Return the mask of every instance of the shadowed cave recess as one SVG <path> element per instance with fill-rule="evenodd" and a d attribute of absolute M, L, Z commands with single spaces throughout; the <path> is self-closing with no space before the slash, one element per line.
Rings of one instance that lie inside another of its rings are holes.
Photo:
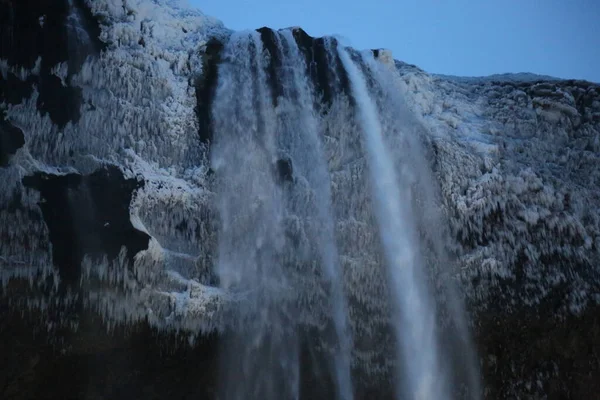
<path fill-rule="evenodd" d="M 434 76 L 395 58 L 385 49 L 359 51 L 342 45 L 336 38 L 313 38 L 299 27 L 235 32 L 200 12 L 167 0 L 0 0 L 0 356 L 0 398 L 5 399 L 566 399 L 591 399 L 600 391 L 599 245 L 600 241 L 600 86 L 594 83 L 518 74 L 485 78 Z"/>

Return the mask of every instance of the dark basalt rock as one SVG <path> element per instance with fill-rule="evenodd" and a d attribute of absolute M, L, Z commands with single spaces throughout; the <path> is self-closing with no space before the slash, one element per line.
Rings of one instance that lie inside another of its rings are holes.
<path fill-rule="evenodd" d="M 65 283 L 74 285 L 79 282 L 81 262 L 86 255 L 99 258 L 106 254 L 109 260 L 117 258 L 122 246 L 126 247 L 130 262 L 134 255 L 148 247 L 149 236 L 133 227 L 130 220 L 129 208 L 133 191 L 144 184 L 132 179 L 125 179 L 117 167 L 107 167 L 88 175 L 70 174 L 61 176 L 39 173 L 24 178 L 22 182 L 25 186 L 39 191 L 42 199 L 40 206 L 45 222 L 48 226 L 50 239 L 53 249 L 53 261 L 60 273 L 61 278 Z"/>
<path fill-rule="evenodd" d="M 39 87 L 40 94 L 37 101 L 37 106 L 42 115 L 49 114 L 53 122 L 60 127 L 64 127 L 69 122 L 75 122 L 79 121 L 81 114 L 80 110 L 82 102 L 82 91 L 79 87 L 65 86 L 62 84 L 61 79 L 53 75 L 45 74 L 40 78 Z"/>
<path fill-rule="evenodd" d="M 90 39 L 90 43 L 83 43 L 69 31 L 67 22 L 70 11 L 68 0 L 5 0 L 0 2 L 0 59 L 7 60 L 9 67 L 21 67 L 27 70 L 33 69 L 38 59 L 41 59 L 39 76 L 31 76 L 26 82 L 17 82 L 15 77 L 10 74 L 0 89 L 0 101 L 3 96 L 10 96 L 9 102 L 15 104 L 30 96 L 35 83 L 40 94 L 36 105 L 42 114 L 49 114 L 52 121 L 60 127 L 64 127 L 68 121 L 76 122 L 80 119 L 81 89 L 70 87 L 70 78 L 79 71 L 87 56 L 98 53 L 104 49 L 104 44 L 99 40 L 100 27 L 82 0 L 77 0 L 74 5 L 80 14 L 80 22 Z M 51 68 L 62 62 L 67 62 L 69 67 L 65 86 L 59 78 L 51 74 Z"/>
<path fill-rule="evenodd" d="M 350 99 L 352 99 L 349 80 L 347 74 L 337 53 L 332 60 L 328 50 L 325 38 L 313 38 L 300 28 L 294 28 L 293 33 L 296 41 L 306 60 L 307 72 L 311 78 L 319 96 L 318 103 L 322 103 L 325 105 L 330 105 L 335 95 L 339 93 L 343 93 Z M 336 48 L 339 44 L 336 39 L 331 38 L 331 47 Z M 331 73 L 333 69 L 336 73 Z"/>
<path fill-rule="evenodd" d="M 142 323 L 127 327 L 117 326 L 108 334 L 100 318 L 89 312 L 84 312 L 78 317 L 79 327 L 76 332 L 62 332 L 49 334 L 45 329 L 40 329 L 39 321 L 48 317 L 36 312 L 11 311 L 4 303 L 0 303 L 0 353 L 4 357 L 0 367 L 0 398 L 9 400 L 53 400 L 60 399 L 79 400 L 100 399 L 125 400 L 146 398 L 155 399 L 209 400 L 218 398 L 218 381 L 222 366 L 219 360 L 219 354 L 223 349 L 222 337 L 216 333 L 206 334 L 190 345 L 185 336 L 158 332 Z M 330 400 L 336 398 L 333 380 L 329 375 L 324 355 L 314 351 L 315 347 L 309 343 L 314 334 L 306 332 L 303 336 L 300 353 L 301 365 L 299 384 L 300 400 Z M 372 399 L 391 400 L 395 398 L 388 388 L 356 386 L 355 400 L 368 400 Z M 17 286 L 6 289 L 18 291 Z"/>
<path fill-rule="evenodd" d="M 276 173 L 277 179 L 279 183 L 289 182 L 293 182 L 293 168 L 291 159 L 287 158 L 283 158 L 276 161 Z"/>
<path fill-rule="evenodd" d="M 546 310 L 523 310 L 513 313 L 504 312 L 500 313 L 488 312 L 477 316 L 476 339 L 482 363 L 482 370 L 487 392 L 485 399 L 513 399 L 518 397 L 536 399 L 582 399 L 595 398 L 600 390 L 600 316 L 599 306 L 588 306 L 582 313 L 568 314 L 560 317 L 542 305 Z"/>
<path fill-rule="evenodd" d="M 260 33 L 264 47 L 269 54 L 267 71 L 268 79 L 268 83 L 270 87 L 274 106 L 276 106 L 279 97 L 283 95 L 283 86 L 279 77 L 281 76 L 282 56 L 279 49 L 275 32 L 266 26 L 256 30 Z"/>
<path fill-rule="evenodd" d="M 12 73 L 8 72 L 5 78 L 0 73 L 0 103 L 5 102 L 12 105 L 20 104 L 25 99 L 31 97 L 33 90 L 33 86 L 37 79 L 30 77 L 25 82 Z"/>
<path fill-rule="evenodd" d="M 127 327 L 118 326 L 108 333 L 101 319 L 91 313 L 82 313 L 79 317 L 79 327 L 76 332 L 61 332 L 49 334 L 46 329 L 39 329 L 39 321 L 48 319 L 48 313 L 11 312 L 4 304 L 0 304 L 0 353 L 4 362 L 0 365 L 0 398 L 4 400 L 55 400 L 60 399 L 79 400 L 102 399 L 126 400 L 133 399 L 216 399 L 216 384 L 219 371 L 218 357 L 219 339 L 216 334 L 209 334 L 197 339 L 193 346 L 188 345 L 186 337 L 158 333 L 143 323 Z"/>
<path fill-rule="evenodd" d="M 65 22 L 69 13 L 69 5 L 67 0 L 2 0 L 0 6 L 0 58 L 8 61 L 9 66 L 18 66 L 28 69 L 33 68 L 38 58 L 42 56 L 42 61 L 46 63 L 50 68 L 60 62 L 69 61 L 70 52 L 67 28 Z M 97 53 L 105 49 L 105 44 L 99 39 L 100 29 L 98 22 L 87 7 L 84 0 L 75 0 L 74 5 L 80 13 L 83 26 L 92 42 L 93 51 Z"/>
<path fill-rule="evenodd" d="M 53 41 L 60 43 L 61 30 L 55 31 L 56 20 L 63 21 L 66 15 L 66 1 L 10 0 L 0 2 L 0 58 L 8 61 L 9 66 L 21 66 L 27 69 L 32 69 L 38 59 L 44 52 L 44 46 L 48 47 L 46 51 L 50 53 L 50 45 Z M 61 47 L 53 49 L 57 59 L 60 59 Z"/>
<path fill-rule="evenodd" d="M 23 132 L 18 128 L 14 126 L 4 119 L 4 116 L 0 112 L 0 167 L 4 167 L 8 165 L 11 156 L 15 154 L 17 150 L 23 146 L 25 142 Z"/>
<path fill-rule="evenodd" d="M 213 137 L 212 114 L 211 116 L 212 104 L 216 92 L 216 88 L 218 81 L 218 65 L 221 59 L 221 55 L 224 45 L 222 42 L 216 39 L 212 39 L 207 43 L 203 58 L 203 73 L 201 78 L 196 81 L 196 98 L 197 104 L 195 109 L 199 124 L 199 132 L 200 140 L 205 143 L 209 143 Z"/>

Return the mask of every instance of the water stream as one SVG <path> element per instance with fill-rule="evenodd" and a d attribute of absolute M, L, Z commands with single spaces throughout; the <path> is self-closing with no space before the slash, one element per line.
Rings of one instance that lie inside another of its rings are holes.
<path fill-rule="evenodd" d="M 435 310 L 426 287 L 415 241 L 416 227 L 411 215 L 411 192 L 408 186 L 401 187 L 401 182 L 396 172 L 393 160 L 384 139 L 384 134 L 375 103 L 370 94 L 363 73 L 346 49 L 340 46 L 338 52 L 348 74 L 356 103 L 357 115 L 365 137 L 365 144 L 371 178 L 375 210 L 391 284 L 391 293 L 396 314 L 392 319 L 395 328 L 399 351 L 399 359 L 403 360 L 404 367 L 402 370 L 406 376 L 402 390 L 411 399 L 445 399 L 449 397 L 445 390 L 445 378 L 439 368 L 438 351 L 435 335 Z"/>
<path fill-rule="evenodd" d="M 393 76 L 368 52 L 358 56 L 329 39 L 308 50 L 295 30 L 235 32 L 224 47 L 218 69 L 218 82 L 212 108 L 214 141 L 211 145 L 211 162 L 215 175 L 215 192 L 220 222 L 218 257 L 216 267 L 220 286 L 235 299 L 226 312 L 227 327 L 221 353 L 220 399 L 298 399 L 302 396 L 303 368 L 302 359 L 306 352 L 324 354 L 337 399 L 352 400 L 356 392 L 355 372 L 363 367 L 357 358 L 377 360 L 377 353 L 396 362 L 396 396 L 400 399 L 451 399 L 453 389 L 438 337 L 436 305 L 428 284 L 427 265 L 419 232 L 424 220 L 417 217 L 415 183 L 421 180 L 431 209 L 435 197 L 424 160 L 413 135 L 411 122 L 400 109 L 392 84 Z M 350 202 L 333 193 L 332 185 L 346 185 L 352 177 L 342 178 L 364 158 L 370 186 L 356 189 Z M 374 332 L 386 311 L 395 337 L 396 356 L 378 353 L 366 347 L 375 337 L 384 340 L 387 334 Z M 380 262 L 361 264 L 350 245 L 340 241 L 349 226 L 356 230 L 356 245 L 382 254 Z M 348 274 L 369 277 L 364 290 L 349 292 Z M 330 108 L 321 103 L 325 76 L 330 76 Z M 348 158 L 335 180 L 330 166 Z M 318 332 L 319 342 L 304 343 L 307 332 Z M 362 324 L 362 334 L 358 350 L 353 335 Z M 377 303 L 382 305 L 372 316 L 364 313 Z M 380 243 L 370 245 L 372 228 Z M 332 150 L 331 141 L 336 139 L 342 148 Z M 378 267 L 387 278 L 378 281 Z M 369 200 L 360 200 L 370 187 Z M 316 60 L 326 60 L 325 70 Z M 332 121 L 337 121 L 335 132 L 331 131 Z M 364 301 L 366 296 L 383 298 Z M 334 210 L 347 214 L 342 219 Z M 352 271 L 345 271 L 343 266 L 351 265 Z M 458 333 L 466 337 L 465 328 Z"/>

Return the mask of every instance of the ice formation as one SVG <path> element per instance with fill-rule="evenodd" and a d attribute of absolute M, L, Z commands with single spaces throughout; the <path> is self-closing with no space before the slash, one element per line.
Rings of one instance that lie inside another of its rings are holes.
<path fill-rule="evenodd" d="M 448 368 L 465 360 L 478 364 L 461 338 L 486 331 L 485 319 L 533 313 L 560 319 L 583 314 L 600 301 L 598 271 L 600 259 L 600 85 L 582 81 L 566 81 L 524 74 L 478 78 L 435 76 L 393 58 L 387 50 L 376 50 L 361 60 L 353 50 L 337 55 L 335 39 L 310 37 L 299 28 L 233 33 L 216 20 L 173 0 L 66 0 L 55 7 L 30 10 L 32 33 L 1 15 L 0 92 L 0 274 L 3 295 L 12 306 L 53 311 L 47 329 L 78 325 L 77 314 L 82 308 L 100 313 L 107 328 L 144 322 L 164 332 L 182 332 L 193 337 L 216 330 L 230 338 L 230 358 L 242 357 L 242 368 L 257 370 L 251 358 L 262 351 L 281 362 L 278 372 L 256 378 L 265 382 L 284 373 L 289 398 L 298 397 L 299 359 L 318 337 L 318 357 L 334 362 L 330 372 L 338 398 L 350 399 L 353 388 L 398 380 L 393 320 L 398 292 L 416 288 L 387 273 L 392 248 L 401 244 L 418 262 L 430 313 L 420 313 L 423 331 L 414 338 L 452 350 L 421 369 L 452 369 L 444 390 L 461 391 L 454 383 L 465 382 L 473 399 L 479 384 L 472 367 Z M 545 364 L 519 374 L 519 380 L 500 389 L 506 396 L 541 395 L 560 368 Z M 259 341 L 280 335 L 278 347 L 244 355 L 248 336 Z M 364 130 L 382 133 L 378 151 L 369 151 Z M 395 198 L 405 198 L 399 217 L 382 211 Z M 39 34 L 63 44 L 50 52 L 37 44 Z M 378 183 L 391 170 L 390 180 L 401 183 L 402 192 Z M 357 79 L 372 98 L 366 106 L 357 96 Z M 434 320 L 444 338 L 427 340 Z M 358 110 L 367 106 L 372 118 L 356 119 Z M 271 396 L 281 388 L 267 385 L 257 389 Z M 436 355 L 421 351 L 411 357 L 423 361 Z M 285 268 L 264 270 L 280 258 Z M 24 282 L 29 289 L 21 292 L 11 289 Z M 461 312 L 463 301 L 471 313 L 469 319 Z M 418 392 L 403 380 L 403 390 Z M 18 47 L 11 34 L 23 37 Z M 286 330 L 296 324 L 306 331 Z M 247 336 L 231 334 L 239 327 Z"/>

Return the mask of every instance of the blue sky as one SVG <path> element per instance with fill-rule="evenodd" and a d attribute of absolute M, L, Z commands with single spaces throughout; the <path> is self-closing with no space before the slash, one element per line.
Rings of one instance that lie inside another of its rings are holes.
<path fill-rule="evenodd" d="M 374 0 L 368 1 L 338 0 L 188 0 L 192 5 L 221 20 L 229 28 L 237 30 L 258 28 L 264 26 L 275 28 L 300 26 L 313 36 L 336 34 L 346 38 L 347 43 L 358 49 L 375 48 L 387 48 L 393 50 L 394 58 L 414 64 L 430 72 L 466 76 L 477 76 L 509 72 L 530 72 L 565 78 L 577 78 L 600 82 L 600 0 Z"/>

